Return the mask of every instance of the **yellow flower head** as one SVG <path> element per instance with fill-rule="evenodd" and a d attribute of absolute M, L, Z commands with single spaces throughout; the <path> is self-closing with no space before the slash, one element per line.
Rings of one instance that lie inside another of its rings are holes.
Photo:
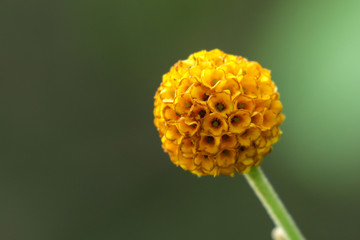
<path fill-rule="evenodd" d="M 230 55 L 217 49 L 210 51 L 201 51 L 190 55 L 187 60 L 179 61 L 163 76 L 163 80 L 155 95 L 154 112 L 154 122 L 159 132 L 164 150 L 169 153 L 171 161 L 178 166 L 199 176 L 206 175 L 217 176 L 221 174 L 233 175 L 236 170 L 239 174 L 249 171 L 251 166 L 257 166 L 261 164 L 263 157 L 270 152 L 274 143 L 278 141 L 281 133 L 279 126 L 285 118 L 281 112 L 282 107 L 276 87 L 270 76 L 270 71 L 263 68 L 257 63 L 238 56 Z"/>

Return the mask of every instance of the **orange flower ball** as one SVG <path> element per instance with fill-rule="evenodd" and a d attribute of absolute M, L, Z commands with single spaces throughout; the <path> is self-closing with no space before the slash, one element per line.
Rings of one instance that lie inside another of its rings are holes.
<path fill-rule="evenodd" d="M 248 172 L 251 166 L 257 166 L 261 164 L 263 157 L 270 152 L 274 143 L 278 141 L 281 133 L 279 126 L 285 118 L 281 112 L 282 106 L 277 88 L 271 78 L 269 70 L 263 68 L 256 62 L 238 56 L 230 55 L 217 49 L 210 51 L 200 51 L 189 56 L 187 60 L 179 61 L 163 76 L 163 80 L 155 95 L 154 112 L 154 122 L 159 132 L 164 151 L 169 153 L 171 161 L 178 166 L 199 176 L 206 175 L 217 176 L 221 174 L 233 176 L 236 170 L 239 174 Z"/>

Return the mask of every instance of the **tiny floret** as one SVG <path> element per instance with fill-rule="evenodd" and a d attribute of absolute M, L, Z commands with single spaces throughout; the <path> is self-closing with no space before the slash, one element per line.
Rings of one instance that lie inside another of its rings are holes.
<path fill-rule="evenodd" d="M 284 121 L 285 117 L 281 112 L 282 106 L 277 88 L 271 78 L 270 71 L 261 67 L 259 63 L 237 56 L 228 54 L 216 49 L 211 51 L 202 51 L 192 54 L 186 60 L 178 61 L 163 77 L 162 82 L 155 95 L 154 110 L 154 122 L 160 134 L 163 150 L 169 154 L 171 160 L 174 164 L 199 176 L 208 175 L 217 176 L 221 174 L 233 176 L 235 171 L 240 174 L 248 172 L 252 166 L 259 166 L 264 158 L 272 149 L 273 144 L 279 140 L 281 132 L 278 126 Z"/>

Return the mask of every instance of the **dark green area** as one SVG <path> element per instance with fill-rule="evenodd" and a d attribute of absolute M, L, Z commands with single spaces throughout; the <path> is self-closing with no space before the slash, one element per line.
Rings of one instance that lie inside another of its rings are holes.
<path fill-rule="evenodd" d="M 209 177 L 198 178 L 174 166 L 161 148 L 161 143 L 153 123 L 153 97 L 162 77 L 176 61 L 196 51 L 216 48 L 257 61 L 264 67 L 272 70 L 272 77 L 279 89 L 286 119 L 282 127 L 283 137 L 262 165 L 264 170 L 308 239 L 359 239 L 360 199 L 360 160 L 359 135 L 360 112 L 357 104 L 360 100 L 359 58 L 360 52 L 359 1 L 299 1 L 295 3 L 287 1 L 164 1 L 45 1 L 5 0 L 0 3 L 0 214 L 0 239 L 18 240 L 111 239 L 269 239 L 272 223 L 242 176 L 213 178 Z"/>

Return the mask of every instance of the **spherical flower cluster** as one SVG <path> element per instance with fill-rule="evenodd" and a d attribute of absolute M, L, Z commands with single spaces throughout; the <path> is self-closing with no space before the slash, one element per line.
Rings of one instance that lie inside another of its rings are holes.
<path fill-rule="evenodd" d="M 239 174 L 249 171 L 251 166 L 258 166 L 262 161 L 263 157 L 271 151 L 273 144 L 279 140 L 280 134 L 279 125 L 284 121 L 284 116 L 281 112 L 282 108 L 276 86 L 271 80 L 270 71 L 261 67 L 258 63 L 238 56 L 230 55 L 216 49 L 211 51 L 201 51 L 190 55 L 187 60 L 179 61 L 163 76 L 163 80 L 155 95 L 154 109 L 155 125 L 159 132 L 164 150 L 169 153 L 171 161 L 178 166 L 199 176 L 206 175 L 218 176 L 220 174 L 233 175 L 236 170 Z"/>

